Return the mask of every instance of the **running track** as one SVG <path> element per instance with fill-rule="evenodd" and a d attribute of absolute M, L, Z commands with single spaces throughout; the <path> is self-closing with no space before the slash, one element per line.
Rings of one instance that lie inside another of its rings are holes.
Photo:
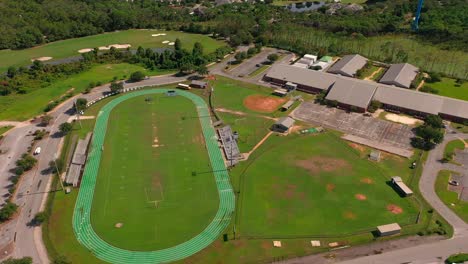
<path fill-rule="evenodd" d="M 77 240 L 98 258 L 104 261 L 112 263 L 138 264 L 153 263 L 165 263 L 183 259 L 200 251 L 216 240 L 229 224 L 235 208 L 235 196 L 231 186 L 229 177 L 216 136 L 215 131 L 211 123 L 210 112 L 204 100 L 195 94 L 178 90 L 178 95 L 190 99 L 196 106 L 212 168 L 218 191 L 220 203 L 215 217 L 201 233 L 187 241 L 173 247 L 154 251 L 132 251 L 119 248 L 111 245 L 99 237 L 93 229 L 90 218 L 94 191 L 100 163 L 109 115 L 114 107 L 126 100 L 137 96 L 166 93 L 169 89 L 152 89 L 150 90 L 142 90 L 122 95 L 111 101 L 102 108 L 97 118 L 90 150 L 74 211 L 73 220 L 73 228 Z"/>

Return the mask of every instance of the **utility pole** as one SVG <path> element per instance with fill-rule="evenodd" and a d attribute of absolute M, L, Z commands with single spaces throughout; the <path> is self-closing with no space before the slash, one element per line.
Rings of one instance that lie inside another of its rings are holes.
<path fill-rule="evenodd" d="M 57 173 L 58 179 L 60 183 L 62 190 L 65 190 L 61 177 L 60 171 L 59 169 L 56 160 L 57 162 L 57 155 L 54 156 L 54 160 L 55 168 Z"/>
<path fill-rule="evenodd" d="M 79 110 L 76 103 L 76 99 L 74 102 L 74 106 L 76 111 L 76 117 L 80 125 L 81 130 L 82 128 L 82 124 L 80 118 L 79 119 L 80 115 Z"/>

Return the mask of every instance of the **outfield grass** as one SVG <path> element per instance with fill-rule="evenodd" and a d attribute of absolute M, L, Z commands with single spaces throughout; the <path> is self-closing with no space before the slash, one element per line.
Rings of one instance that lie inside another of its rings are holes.
<path fill-rule="evenodd" d="M 12 128 L 14 127 L 12 126 L 4 126 L 0 127 L 0 135 L 2 135 L 6 132 Z"/>
<path fill-rule="evenodd" d="M 430 83 L 426 83 L 425 85 L 437 90 L 439 95 L 455 98 L 468 101 L 468 82 L 464 82 L 461 86 L 456 86 L 456 80 L 451 78 L 442 78 L 442 82 Z"/>
<path fill-rule="evenodd" d="M 109 243 L 121 248 L 133 250 L 155 250 L 174 246 L 188 240 L 201 232 L 213 218 L 218 208 L 218 196 L 195 106 L 188 99 L 181 97 L 168 97 L 161 95 L 152 95 L 153 102 L 145 103 L 145 97 L 138 97 L 127 100 L 116 107 L 111 114 L 104 146 L 104 152 L 95 191 L 91 216 L 92 225 L 97 234 Z M 118 223 L 124 224 L 120 229 L 113 226 Z"/>
<path fill-rule="evenodd" d="M 458 193 L 454 192 L 448 190 L 448 183 L 450 179 L 452 172 L 447 170 L 439 171 L 437 179 L 435 183 L 435 190 L 437 194 L 447 207 L 451 208 L 455 213 L 467 223 L 468 223 L 468 202 L 460 201 L 458 198 Z"/>
<path fill-rule="evenodd" d="M 149 75 L 166 74 L 167 70 L 146 71 L 142 66 L 124 63 L 119 64 L 105 64 L 95 66 L 89 70 L 70 77 L 66 79 L 57 81 L 46 87 L 34 90 L 24 94 L 14 94 L 6 96 L 0 96 L 0 120 L 8 120 L 23 121 L 33 117 L 42 113 L 47 104 L 52 100 L 56 100 L 65 93 L 73 89 L 74 94 L 82 92 L 86 89 L 90 82 L 100 82 L 105 83 L 110 82 L 115 76 L 119 79 L 124 79 L 124 76 L 129 77 L 132 72 L 138 71 L 142 71 Z"/>
<path fill-rule="evenodd" d="M 386 183 L 392 175 L 386 175 L 369 161 L 362 159 L 340 140 L 328 134 L 312 136 L 303 136 L 293 135 L 286 137 L 272 137 L 258 151 L 253 159 L 254 163 L 248 165 L 242 173 L 240 212 L 239 221 L 241 233 L 247 236 L 260 237 L 291 237 L 305 235 L 341 235 L 374 228 L 378 225 L 396 222 L 404 225 L 416 221 L 417 209 L 409 202 L 409 198 L 401 198 L 395 190 Z M 403 211 L 399 214 L 393 214 L 386 209 L 390 205 L 399 206 Z M 360 193 L 368 198 L 362 201 L 354 197 Z M 362 183 L 363 179 L 370 179 L 372 184 Z"/>
<path fill-rule="evenodd" d="M 223 42 L 217 41 L 205 35 L 193 34 L 173 31 L 155 30 L 135 30 L 137 29 L 115 32 L 54 42 L 44 45 L 32 48 L 21 50 L 0 50 L 0 72 L 4 72 L 10 66 L 19 66 L 31 64 L 31 59 L 41 57 L 52 57 L 56 59 L 74 56 L 79 56 L 78 50 L 86 48 L 92 48 L 114 44 L 128 44 L 132 45 L 132 49 L 136 49 L 139 45 L 145 48 L 156 48 L 165 47 L 170 48 L 170 46 L 161 42 L 166 40 L 174 42 L 178 38 L 181 40 L 183 48 L 191 50 L 195 42 L 201 42 L 206 53 L 214 52 L 217 48 L 223 46 Z M 168 34 L 165 36 L 151 37 L 151 34 L 163 33 Z"/>

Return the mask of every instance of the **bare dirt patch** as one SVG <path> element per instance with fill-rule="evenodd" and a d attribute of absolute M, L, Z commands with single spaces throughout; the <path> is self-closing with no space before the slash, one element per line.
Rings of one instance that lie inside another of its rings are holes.
<path fill-rule="evenodd" d="M 336 170 L 343 169 L 352 169 L 352 167 L 346 160 L 330 158 L 322 157 L 315 157 L 305 160 L 300 160 L 296 161 L 296 165 L 305 169 L 309 171 L 309 173 L 316 174 L 322 171 L 329 172 L 338 171 Z"/>
<path fill-rule="evenodd" d="M 243 102 L 245 107 L 249 109 L 254 111 L 271 113 L 279 108 L 279 106 L 286 102 L 286 98 L 280 98 L 262 95 L 251 95 L 247 97 L 246 97 Z"/>
<path fill-rule="evenodd" d="M 366 147 L 363 146 L 355 143 L 349 142 L 348 141 L 348 145 L 354 149 L 358 150 L 360 152 L 364 152 L 366 151 Z"/>
<path fill-rule="evenodd" d="M 356 214 L 350 211 L 346 211 L 343 213 L 343 217 L 346 219 L 355 219 L 357 218 Z"/>
<path fill-rule="evenodd" d="M 367 178 L 363 178 L 359 181 L 362 183 L 368 184 L 372 184 L 374 183 L 373 179 L 369 178 L 365 177 Z"/>
<path fill-rule="evenodd" d="M 400 207 L 394 204 L 390 204 L 386 206 L 387 210 L 394 214 L 399 214 L 403 213 L 403 209 Z"/>
<path fill-rule="evenodd" d="M 116 223 L 115 226 L 115 228 L 121 228 L 123 225 L 123 223 Z"/>
<path fill-rule="evenodd" d="M 355 194 L 355 198 L 358 200 L 364 201 L 362 200 L 367 200 L 367 196 L 363 194 Z"/>
<path fill-rule="evenodd" d="M 327 192 L 331 192 L 337 187 L 333 184 L 330 184 L 330 183 L 326 185 L 326 188 Z"/>
<path fill-rule="evenodd" d="M 263 249 L 267 250 L 273 248 L 273 246 L 271 242 L 269 241 L 262 241 L 261 246 Z"/>

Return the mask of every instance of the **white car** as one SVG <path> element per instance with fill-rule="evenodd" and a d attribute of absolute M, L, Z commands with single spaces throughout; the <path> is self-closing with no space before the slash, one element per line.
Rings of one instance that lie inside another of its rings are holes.
<path fill-rule="evenodd" d="M 41 152 L 41 147 L 37 147 L 34 152 L 34 155 L 39 155 Z"/>

